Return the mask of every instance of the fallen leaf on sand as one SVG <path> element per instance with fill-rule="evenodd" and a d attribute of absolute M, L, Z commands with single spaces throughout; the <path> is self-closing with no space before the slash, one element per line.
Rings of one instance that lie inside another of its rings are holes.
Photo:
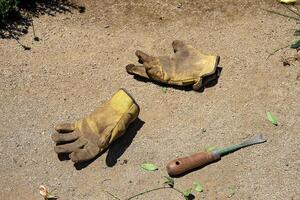
<path fill-rule="evenodd" d="M 228 196 L 229 198 L 233 196 L 234 195 L 236 191 L 235 187 L 229 187 L 228 190 L 228 194 L 229 192 Z"/>
<path fill-rule="evenodd" d="M 299 40 L 295 42 L 291 45 L 292 50 L 293 49 L 297 49 L 300 48 L 300 40 Z"/>
<path fill-rule="evenodd" d="M 271 112 L 267 112 L 267 117 L 269 121 L 273 124 L 277 126 L 278 124 L 277 119 Z"/>
<path fill-rule="evenodd" d="M 182 192 L 183 196 L 187 199 L 192 193 L 190 192 L 192 192 L 192 188 L 190 188 Z"/>
<path fill-rule="evenodd" d="M 201 182 L 195 182 L 193 183 L 195 191 L 199 192 L 203 192 L 203 188 L 201 184 L 199 183 Z"/>
<path fill-rule="evenodd" d="M 154 164 L 149 163 L 145 163 L 141 165 L 142 168 L 148 171 L 154 171 L 158 169 Z"/>
<path fill-rule="evenodd" d="M 42 196 L 43 196 L 45 200 L 52 199 L 57 199 L 58 197 L 54 195 L 52 195 L 44 185 L 40 185 L 39 187 L 39 191 L 41 195 Z"/>
<path fill-rule="evenodd" d="M 40 194 L 45 198 L 47 198 L 47 197 L 49 193 L 47 189 L 44 185 L 40 185 L 39 190 Z"/>

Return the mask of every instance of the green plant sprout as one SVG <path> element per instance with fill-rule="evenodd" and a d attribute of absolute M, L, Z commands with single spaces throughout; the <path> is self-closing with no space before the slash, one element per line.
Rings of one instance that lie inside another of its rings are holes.
<path fill-rule="evenodd" d="M 181 194 L 184 199 L 186 200 L 190 200 L 194 199 L 194 195 L 192 193 L 192 188 L 190 188 L 186 190 L 182 191 L 174 186 L 175 186 L 175 182 L 173 178 L 165 176 L 165 180 L 166 179 L 163 186 L 148 190 L 141 192 L 125 199 L 126 200 L 131 200 L 139 196 L 155 191 L 165 189 L 170 189 L 174 190 L 180 194 Z M 122 199 L 111 193 L 106 191 L 106 193 L 113 197 L 113 198 L 118 200 L 122 200 Z"/>
<path fill-rule="evenodd" d="M 280 4 L 283 6 L 289 11 L 291 15 L 284 14 L 277 11 L 263 9 L 266 11 L 272 14 L 274 14 L 288 18 L 294 20 L 298 23 L 300 22 L 300 10 L 296 5 L 292 5 Z M 300 39 L 297 39 L 296 41 L 291 44 L 285 46 L 280 48 L 276 49 L 271 53 L 269 55 L 267 58 L 267 59 L 271 56 L 275 54 L 277 52 L 281 50 L 289 47 L 293 49 L 299 49 L 300 47 Z M 293 35 L 296 36 L 300 36 L 300 30 L 296 30 Z"/>

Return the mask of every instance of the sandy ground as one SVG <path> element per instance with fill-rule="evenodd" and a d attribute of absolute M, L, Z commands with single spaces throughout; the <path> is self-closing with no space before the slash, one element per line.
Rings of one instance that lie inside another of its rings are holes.
<path fill-rule="evenodd" d="M 105 192 L 107 191 L 123 199 L 145 190 L 161 186 L 167 173 L 165 167 L 168 161 L 177 157 L 200 151 L 210 146 L 224 146 L 238 142 L 256 133 L 263 133 L 269 142 L 241 150 L 225 157 L 220 161 L 176 179 L 176 186 L 183 190 L 192 186 L 193 181 L 200 181 L 204 188 L 204 193 L 195 193 L 195 199 L 227 199 L 228 187 L 236 187 L 236 193 L 230 199 L 250 199 L 257 200 L 269 199 L 300 200 L 300 159 L 299 155 L 300 109 L 300 64 L 296 61 L 289 66 L 282 66 L 281 57 L 293 56 L 294 51 L 280 51 L 267 60 L 269 53 L 291 42 L 295 38 L 291 35 L 297 24 L 292 20 L 270 14 L 261 9 L 285 10 L 272 1 L 245 0 L 231 1 L 173 1 L 169 0 L 101 1 L 86 0 L 76 3 L 86 7 L 86 12 L 80 13 L 76 10 L 54 16 L 43 15 L 34 19 L 36 35 L 40 38 L 39 42 L 33 40 L 32 29 L 27 34 L 20 38 L 20 42 L 32 48 L 25 52 L 13 39 L 0 39 L 0 139 L 1 143 L 0 150 L 0 199 L 7 200 L 24 199 L 29 200 L 42 199 L 38 191 L 39 185 L 44 184 L 63 200 L 77 199 L 94 200 L 98 199 L 105 200 L 114 199 Z M 56 123 L 75 120 L 83 117 L 108 98 L 120 87 L 127 89 L 135 98 L 141 108 L 139 119 L 132 125 L 124 136 L 93 162 L 83 164 L 75 167 L 71 161 L 59 161 L 53 149 L 54 144 L 50 137 Z M 136 63 L 135 50 L 140 49 L 154 55 L 172 54 L 171 42 L 176 39 L 184 40 L 208 53 L 221 55 L 220 65 L 223 69 L 217 84 L 207 88 L 202 93 L 169 88 L 165 94 L 159 85 L 149 82 L 141 82 L 126 73 L 125 66 L 130 63 Z M 161 190 L 141 196 L 136 199 L 184 199 L 173 190 Z M 160 168 L 157 172 L 147 172 L 139 167 L 144 162 L 154 163 Z M 268 110 L 278 117 L 279 125 L 274 127 L 265 117 Z"/>

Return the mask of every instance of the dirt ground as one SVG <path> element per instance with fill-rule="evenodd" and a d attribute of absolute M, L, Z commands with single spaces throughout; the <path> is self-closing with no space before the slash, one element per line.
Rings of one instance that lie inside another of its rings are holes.
<path fill-rule="evenodd" d="M 34 41 L 31 26 L 28 33 L 19 38 L 21 43 L 32 48 L 26 51 L 13 39 L 0 39 L 0 142 L 0 177 L 0 200 L 14 200 L 19 199 L 38 200 L 42 199 L 38 191 L 39 184 L 45 185 L 63 200 L 77 199 L 92 200 L 108 200 L 113 199 L 107 191 L 123 199 L 145 190 L 161 186 L 167 173 L 165 167 L 168 161 L 180 156 L 184 156 L 214 146 L 222 147 L 242 140 L 257 133 L 263 133 L 269 142 L 241 150 L 225 157 L 220 161 L 188 174 L 175 180 L 176 187 L 183 190 L 190 188 L 194 181 L 200 181 L 204 189 L 203 193 L 195 193 L 195 199 L 227 199 L 228 187 L 236 187 L 236 192 L 230 199 L 246 199 L 261 200 L 265 199 L 300 200 L 300 159 L 299 155 L 300 109 L 300 63 L 296 61 L 289 66 L 283 66 L 281 59 L 292 55 L 296 51 L 286 50 L 280 51 L 267 59 L 270 52 L 288 44 L 294 39 L 292 35 L 296 25 L 295 21 L 268 13 L 262 9 L 270 9 L 285 12 L 284 8 L 274 1 L 242 0 L 233 1 L 143 0 L 126 1 L 116 0 L 95 1 L 90 0 L 74 2 L 86 8 L 83 14 L 71 8 L 71 12 L 58 13 L 54 16 L 42 15 L 33 19 L 36 33 L 41 41 Z M 138 119 L 129 129 L 125 135 L 94 161 L 76 166 L 70 161 L 60 161 L 53 149 L 54 144 L 50 137 L 56 123 L 75 120 L 83 117 L 108 98 L 121 87 L 127 89 L 135 98 L 142 109 Z M 217 84 L 200 92 L 180 90 L 170 87 L 165 94 L 159 85 L 149 82 L 140 82 L 125 72 L 125 66 L 130 63 L 138 63 L 134 53 L 137 48 L 153 55 L 172 54 L 171 42 L 176 39 L 184 40 L 208 53 L 220 55 L 222 71 Z M 178 200 L 184 198 L 172 190 L 166 189 L 143 195 L 136 199 L 163 199 Z M 145 162 L 155 163 L 159 168 L 158 172 L 149 172 L 141 169 L 140 165 Z M 278 117 L 279 126 L 273 125 L 265 118 L 268 110 Z"/>

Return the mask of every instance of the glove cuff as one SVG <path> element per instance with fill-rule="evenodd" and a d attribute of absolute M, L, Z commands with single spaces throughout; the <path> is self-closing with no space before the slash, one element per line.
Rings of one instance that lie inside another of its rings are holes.
<path fill-rule="evenodd" d="M 207 76 L 214 74 L 217 68 L 220 61 L 220 56 L 207 55 L 206 59 L 205 59 L 206 61 L 205 66 L 209 66 L 208 67 L 206 71 L 207 72 L 203 74 L 202 77 Z"/>
<path fill-rule="evenodd" d="M 132 106 L 134 103 L 138 108 L 138 113 L 140 109 L 138 105 L 133 98 L 125 89 L 121 88 L 115 93 L 109 101 L 108 103 L 112 108 L 121 113 L 126 113 Z"/>

